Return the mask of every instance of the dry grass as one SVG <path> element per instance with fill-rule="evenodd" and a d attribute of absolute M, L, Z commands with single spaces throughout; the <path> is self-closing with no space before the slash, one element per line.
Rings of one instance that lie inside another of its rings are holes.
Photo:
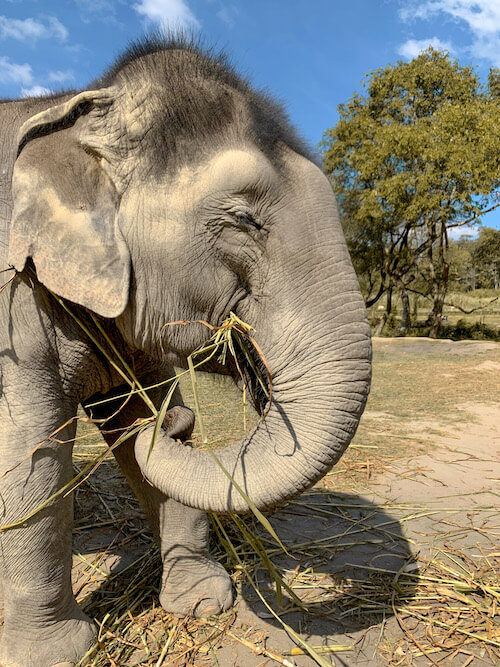
<path fill-rule="evenodd" d="M 317 489 L 288 504 L 272 522 L 276 529 L 283 518 L 342 521 L 341 529 L 324 537 L 286 539 L 288 558 L 254 518 L 245 520 L 248 532 L 258 537 L 275 569 L 299 601 L 284 590 L 281 609 L 276 600 L 276 587 L 255 547 L 232 521 L 214 527 L 213 554 L 230 571 L 236 590 L 272 624 L 277 612 L 285 622 L 298 614 L 305 622 L 326 621 L 348 629 L 351 640 L 312 645 L 318 664 L 329 664 L 335 654 L 345 653 L 349 665 L 367 645 L 388 665 L 409 665 L 421 659 L 431 664 L 474 664 L 478 657 L 492 665 L 500 661 L 500 630 L 497 611 L 500 600 L 500 559 L 499 532 L 486 526 L 496 507 L 488 505 L 475 509 L 474 520 L 466 527 L 453 521 L 467 510 L 435 504 L 409 506 L 388 502 L 383 508 L 386 517 L 375 524 L 369 520 L 375 508 L 338 493 L 340 489 L 358 494 L 369 486 L 373 476 L 387 471 L 394 462 L 406 459 L 410 441 L 413 453 L 432 449 L 432 440 L 413 430 L 410 422 L 437 417 L 436 400 L 449 407 L 447 422 L 435 432 L 454 441 L 453 425 L 461 416 L 452 406 L 462 402 L 493 400 L 498 389 L 498 377 L 486 368 L 487 391 L 477 377 L 477 356 L 458 355 L 454 358 L 417 348 L 411 352 L 378 352 L 375 359 L 374 386 L 367 413 L 350 450 Z M 111 485 L 96 479 L 90 494 L 87 485 L 79 490 L 79 502 L 86 508 L 93 494 L 92 529 L 80 524 L 79 534 L 103 530 L 112 543 L 107 552 L 133 550 L 136 560 L 114 574 L 99 573 L 105 548 L 80 569 L 79 581 L 88 579 L 79 596 L 85 611 L 101 625 L 99 643 L 90 656 L 91 665 L 217 665 L 217 654 L 225 646 L 240 647 L 277 664 L 292 665 L 307 651 L 291 639 L 287 650 L 274 648 L 265 631 L 241 622 L 235 609 L 217 618 L 202 620 L 177 620 L 159 608 L 157 598 L 161 566 L 157 551 L 126 487 L 120 481 L 111 462 L 108 470 L 98 470 L 97 477 L 115 476 Z M 221 445 L 243 436 L 241 396 L 234 386 L 199 374 L 198 379 L 201 407 L 211 441 Z M 428 555 L 413 556 L 416 545 L 406 538 L 399 527 L 439 513 L 443 545 Z M 392 541 L 400 545 L 398 565 L 384 569 L 368 556 L 364 562 L 347 563 L 341 575 L 331 570 L 330 562 L 343 554 L 368 552 Z M 447 544 L 447 534 L 469 531 L 473 543 L 476 531 L 489 531 L 492 548 L 471 555 Z M 94 456 L 96 446 L 78 444 L 77 461 Z M 267 609 L 249 582 L 253 582 L 271 609 Z M 185 383 L 182 390 L 189 405 L 190 383 Z M 488 361 L 498 362 L 498 352 L 488 352 Z"/>
<path fill-rule="evenodd" d="M 378 624 L 383 628 L 388 618 L 395 617 L 402 631 L 394 640 L 382 634 L 376 650 L 387 664 L 411 664 L 412 659 L 425 655 L 432 662 L 434 654 L 451 657 L 485 654 L 494 662 L 500 658 L 500 630 L 497 610 L 500 599 L 500 551 L 489 551 L 472 558 L 450 547 L 435 551 L 431 559 L 411 556 L 407 540 L 397 527 L 437 511 L 435 507 L 388 504 L 383 508 L 390 513 L 384 521 L 372 523 L 373 505 L 351 504 L 317 489 L 286 505 L 280 517 L 307 517 L 308 522 L 329 517 L 343 521 L 341 530 L 326 537 L 287 542 L 290 558 L 272 541 L 255 519 L 246 519 L 247 530 L 253 535 L 258 535 L 277 571 L 294 594 L 294 598 L 284 590 L 281 609 L 276 600 L 276 588 L 256 550 L 231 520 L 215 524 L 213 554 L 230 571 L 236 590 L 253 604 L 259 603 L 259 597 L 247 582 L 252 581 L 269 607 L 260 616 L 272 619 L 272 609 L 285 619 L 299 611 L 308 620 L 316 618 L 346 626 L 351 632 Z M 216 665 L 217 650 L 224 646 L 239 644 L 280 664 L 291 665 L 293 657 L 305 653 L 304 648 L 290 640 L 288 652 L 273 649 L 263 630 L 241 625 L 234 609 L 219 617 L 204 620 L 176 619 L 159 608 L 157 598 L 161 565 L 158 552 L 124 488 L 113 485 L 111 490 L 94 497 L 91 530 L 106 532 L 111 545 L 79 563 L 78 598 L 84 609 L 100 625 L 99 642 L 89 655 L 91 665 Z M 350 554 L 373 548 L 394 540 L 403 545 L 398 568 L 387 568 L 361 563 L 347 563 L 342 575 L 331 571 L 328 565 L 333 555 Z M 352 665 L 365 639 L 362 633 L 349 643 L 329 643 L 314 647 L 319 657 L 347 651 Z M 124 569 L 112 574 L 107 571 L 106 556 L 118 550 L 123 552 L 131 542 L 137 557 Z M 81 517 L 77 527 L 77 535 L 89 533 L 88 517 Z M 485 506 L 475 513 L 479 525 L 483 514 L 491 513 L 495 507 Z M 461 510 L 439 508 L 451 518 Z M 90 489 L 80 488 L 80 504 Z"/>

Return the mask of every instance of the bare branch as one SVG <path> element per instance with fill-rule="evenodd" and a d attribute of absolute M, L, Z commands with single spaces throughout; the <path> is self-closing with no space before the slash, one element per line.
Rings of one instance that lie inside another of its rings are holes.
<path fill-rule="evenodd" d="M 476 307 L 471 309 L 466 309 L 456 304 L 449 302 L 443 302 L 443 304 L 449 307 L 453 307 L 465 314 L 470 314 L 479 310 L 485 309 L 493 303 L 499 300 L 500 297 L 497 296 L 487 303 L 481 306 Z M 418 290 L 406 287 L 407 291 L 414 293 L 427 299 L 433 299 L 430 295 L 424 293 Z"/>
<path fill-rule="evenodd" d="M 366 301 L 366 306 L 367 308 L 373 306 L 382 296 L 385 292 L 385 288 L 382 282 L 381 284 L 377 295 Z"/>
<path fill-rule="evenodd" d="M 495 302 L 500 298 L 496 297 L 492 299 L 492 300 L 485 304 L 469 310 L 463 308 L 455 304 L 444 302 L 444 305 L 454 307 L 456 308 L 465 314 L 470 314 L 479 310 L 485 309 L 486 308 L 490 305 Z"/>
<path fill-rule="evenodd" d="M 451 224 L 446 225 L 448 229 L 459 227 L 469 224 L 477 220 L 482 216 L 494 210 L 500 206 L 500 201 L 489 208 L 479 212 L 479 213 L 475 214 L 470 218 L 463 221 Z"/>

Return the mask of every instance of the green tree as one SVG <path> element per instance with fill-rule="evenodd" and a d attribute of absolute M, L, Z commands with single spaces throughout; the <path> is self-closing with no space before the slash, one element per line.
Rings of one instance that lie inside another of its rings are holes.
<path fill-rule="evenodd" d="M 448 256 L 450 264 L 450 287 L 459 291 L 467 291 L 476 289 L 477 285 L 477 271 L 473 257 L 473 252 L 475 240 L 469 236 L 464 236 L 450 243 Z"/>
<path fill-rule="evenodd" d="M 493 198 L 500 185 L 500 105 L 498 101 L 500 75 L 497 70 L 491 70 L 487 87 L 483 88 L 473 68 L 462 66 L 448 54 L 430 48 L 408 63 L 400 62 L 372 72 L 364 79 L 364 94 L 355 93 L 347 103 L 339 106 L 339 121 L 335 127 L 326 131 L 322 142 L 325 172 L 329 175 L 338 199 L 341 218 L 366 297 L 367 305 L 373 305 L 385 294 L 387 306 L 378 330 L 382 329 L 390 313 L 394 293 L 399 293 L 403 303 L 403 333 L 410 319 L 408 292 L 417 280 L 434 304 L 426 322 L 431 328 L 430 335 L 436 337 L 441 322 L 443 305 L 450 274 L 448 233 L 450 228 L 478 221 L 481 215 L 500 204 Z"/>
<path fill-rule="evenodd" d="M 472 252 L 472 259 L 478 274 L 480 288 L 481 287 L 500 289 L 500 231 L 493 228 L 485 227 L 480 230 L 479 238 L 473 243 Z"/>
<path fill-rule="evenodd" d="M 500 100 L 500 69 L 496 68 L 490 68 L 488 76 L 488 90 L 490 95 L 493 99 Z"/>

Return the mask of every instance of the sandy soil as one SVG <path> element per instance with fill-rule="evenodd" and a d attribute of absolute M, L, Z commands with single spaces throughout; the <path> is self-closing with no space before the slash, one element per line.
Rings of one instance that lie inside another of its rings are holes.
<path fill-rule="evenodd" d="M 448 435 L 437 436 L 433 434 L 440 424 L 432 422 L 410 424 L 416 433 L 426 435 L 433 443 L 429 453 L 412 458 L 410 450 L 407 461 L 396 464 L 390 472 L 375 477 L 371 482 L 372 492 L 361 497 L 330 496 L 332 507 L 349 506 L 350 517 L 369 516 L 368 525 L 390 527 L 392 538 L 380 545 L 358 544 L 364 539 L 370 539 L 377 532 L 371 528 L 357 538 L 359 543 L 331 555 L 329 571 L 340 577 L 357 577 L 367 565 L 397 571 L 417 553 L 424 558 L 434 554 L 438 548 L 454 549 L 474 558 L 498 549 L 500 542 L 500 518 L 498 510 L 500 483 L 500 405 L 461 405 L 474 419 L 473 423 L 465 423 Z M 308 619 L 305 615 L 295 614 L 292 627 L 303 632 L 307 628 L 309 642 L 315 646 L 356 644 L 356 651 L 330 657 L 333 664 L 362 666 L 397 664 L 398 654 L 401 659 L 406 646 L 405 635 L 394 617 L 388 619 L 384 625 L 385 652 L 377 654 L 377 645 L 380 641 L 381 622 L 370 628 L 369 619 L 358 619 L 361 625 L 341 628 L 337 623 L 322 619 Z M 282 539 L 291 544 L 317 535 L 317 539 L 350 530 L 345 521 L 308 518 L 305 511 L 303 517 L 292 518 L 279 514 L 272 520 Z M 280 652 L 292 646 L 289 637 L 275 626 L 262 618 L 262 610 L 241 599 L 238 605 L 238 621 L 259 630 L 268 636 L 266 646 Z M 262 657 L 253 655 L 240 647 L 227 646 L 217 654 L 221 667 L 262 665 Z M 479 666 L 496 664 L 484 650 L 464 646 L 464 650 L 444 659 L 441 664 Z M 296 666 L 316 664 L 309 656 L 294 659 Z M 413 659 L 413 664 L 430 664 L 426 657 Z M 358 503 L 364 508 L 358 511 L 351 507 Z M 309 503 L 313 505 L 316 500 L 312 491 Z M 359 569 L 348 567 L 346 563 L 359 565 Z M 408 659 L 400 663 L 410 664 Z"/>

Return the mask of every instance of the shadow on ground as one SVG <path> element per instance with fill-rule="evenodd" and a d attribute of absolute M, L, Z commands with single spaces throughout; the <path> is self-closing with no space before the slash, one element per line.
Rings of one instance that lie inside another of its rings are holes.
<path fill-rule="evenodd" d="M 272 518 L 272 524 L 291 556 L 277 553 L 273 561 L 282 575 L 301 599 L 308 612 L 299 609 L 287 593 L 283 593 L 284 601 L 280 614 L 281 618 L 297 632 L 314 639 L 315 644 L 323 644 L 322 639 L 334 635 L 347 634 L 368 628 L 392 615 L 395 579 L 399 573 L 411 566 L 413 559 L 409 543 L 398 520 L 379 506 L 361 496 L 344 493 L 332 494 L 319 489 L 312 489 L 278 511 Z M 260 618 L 281 629 L 281 625 L 265 606 L 249 583 L 242 586 L 242 599 L 238 606 L 238 621 L 254 625 Z M 264 596 L 274 609 L 278 611 L 273 583 L 268 573 L 261 564 L 254 575 L 261 591 L 272 591 Z M 407 588 L 404 596 L 410 600 L 413 592 Z"/>
<path fill-rule="evenodd" d="M 412 560 L 411 550 L 398 520 L 381 507 L 358 495 L 343 493 L 331 493 L 316 487 L 278 510 L 272 517 L 272 525 L 288 551 L 288 556 L 250 516 L 247 521 L 253 533 L 259 535 L 278 572 L 302 601 L 302 609 L 284 590 L 282 605 L 278 606 L 274 583 L 267 570 L 229 518 L 225 522 L 226 529 L 236 547 L 243 555 L 243 568 L 255 581 L 262 596 L 291 628 L 316 646 L 328 643 L 333 635 L 347 634 L 368 628 L 392 615 L 391 603 L 395 576 Z M 161 570 L 160 559 L 149 530 L 125 485 L 116 488 L 116 467 L 110 460 L 97 472 L 105 479 L 115 481 L 107 499 L 104 484 L 99 484 L 99 494 L 95 493 L 94 480 L 91 487 L 81 486 L 77 506 L 77 531 L 75 537 L 74 587 L 84 611 L 119 634 L 122 620 L 142 618 L 150 631 L 165 639 L 165 614 L 159 607 L 158 598 Z M 238 592 L 231 628 L 261 643 L 263 633 L 270 636 L 270 644 L 277 650 L 289 649 L 296 643 L 259 597 L 242 571 L 234 568 L 229 553 L 214 539 L 214 554 L 233 576 Z M 217 646 L 217 658 L 220 665 L 233 664 L 234 646 L 225 646 Z M 293 659 L 296 665 L 313 664 L 307 655 Z M 252 665 L 257 656 L 244 652 L 245 665 Z M 142 664 L 140 655 L 134 654 L 132 662 L 128 660 L 122 664 Z M 101 518 L 92 525 L 88 523 L 92 516 Z M 412 597 L 407 588 L 406 598 Z"/>

